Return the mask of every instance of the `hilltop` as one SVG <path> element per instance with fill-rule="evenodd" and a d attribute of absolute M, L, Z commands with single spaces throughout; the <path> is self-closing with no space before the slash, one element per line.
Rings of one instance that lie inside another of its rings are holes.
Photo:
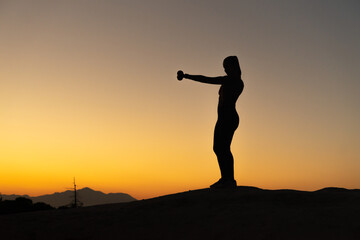
<path fill-rule="evenodd" d="M 265 190 L 253 187 L 239 187 L 233 190 L 216 190 L 204 189 L 174 194 L 145 200 L 64 210 L 55 210 L 7 215 L 0 216 L 0 231 L 2 236 L 14 239 L 155 239 L 245 239 L 258 240 L 271 239 L 340 239 L 345 240 L 360 239 L 360 190 L 351 190 L 339 188 L 327 188 L 312 192 L 289 190 Z"/>

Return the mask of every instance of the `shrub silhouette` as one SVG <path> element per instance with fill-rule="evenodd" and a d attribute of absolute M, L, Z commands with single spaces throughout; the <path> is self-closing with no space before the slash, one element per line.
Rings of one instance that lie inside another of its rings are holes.
<path fill-rule="evenodd" d="M 27 198 L 21 197 L 19 197 L 14 200 L 4 200 L 0 201 L 0 214 L 6 214 L 24 212 L 32 211 L 47 210 L 54 209 L 53 207 L 45 203 L 40 202 L 38 203 L 33 204 L 32 200 Z"/>

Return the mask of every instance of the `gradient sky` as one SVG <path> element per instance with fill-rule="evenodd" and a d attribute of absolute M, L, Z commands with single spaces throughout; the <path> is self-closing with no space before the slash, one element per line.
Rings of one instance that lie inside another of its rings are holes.
<path fill-rule="evenodd" d="M 215 155 L 212 151 L 213 128 L 216 121 L 216 108 L 218 97 L 218 86 L 198 83 L 187 80 L 176 81 L 176 71 L 180 69 L 187 73 L 214 76 L 224 75 L 222 61 L 227 55 L 238 55 L 246 88 L 236 104 L 241 119 L 232 144 L 232 150 L 235 157 L 235 176 L 239 185 L 248 185 L 271 189 L 285 188 L 312 190 L 330 186 L 360 188 L 360 64 L 360 1 L 292 1 L 225 1 L 129 1 L 35 1 L 0 0 L 0 192 L 35 195 L 63 191 L 70 186 L 75 175 L 79 187 L 89 187 L 106 192 L 126 192 L 139 199 L 207 187 L 220 177 Z"/>

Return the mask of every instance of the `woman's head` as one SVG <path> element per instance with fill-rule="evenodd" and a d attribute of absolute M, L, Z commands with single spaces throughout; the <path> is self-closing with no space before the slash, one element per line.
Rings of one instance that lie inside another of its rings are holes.
<path fill-rule="evenodd" d="M 235 56 L 229 56 L 225 58 L 223 62 L 223 66 L 225 71 L 228 76 L 241 77 L 241 71 L 240 66 L 238 60 L 239 59 Z"/>

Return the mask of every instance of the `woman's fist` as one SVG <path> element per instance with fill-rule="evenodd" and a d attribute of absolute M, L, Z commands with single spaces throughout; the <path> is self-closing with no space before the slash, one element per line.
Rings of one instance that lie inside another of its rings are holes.
<path fill-rule="evenodd" d="M 184 75 L 183 71 L 179 70 L 177 73 L 177 78 L 180 82 L 184 77 Z"/>

